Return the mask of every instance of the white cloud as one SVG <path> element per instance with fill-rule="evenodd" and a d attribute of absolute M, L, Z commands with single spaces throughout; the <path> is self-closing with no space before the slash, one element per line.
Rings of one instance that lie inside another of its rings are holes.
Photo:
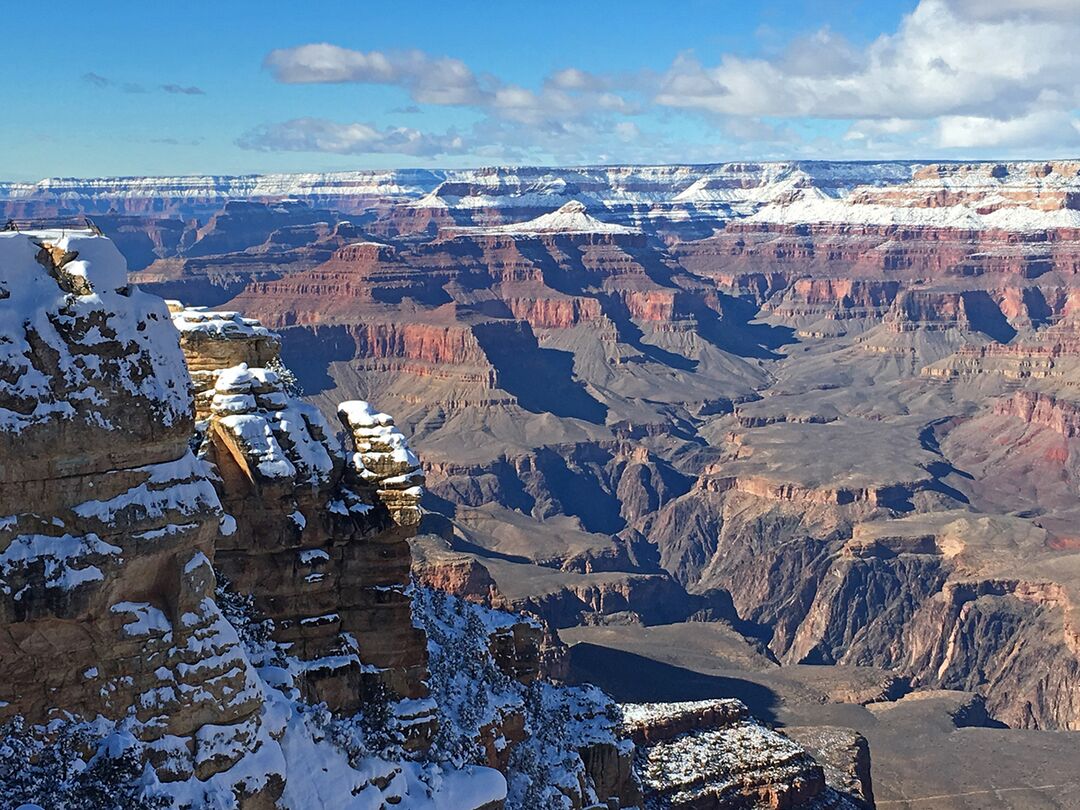
<path fill-rule="evenodd" d="M 583 143 L 606 137 L 625 143 L 638 130 L 624 117 L 635 113 L 635 106 L 610 89 L 610 80 L 572 67 L 560 70 L 545 78 L 536 90 L 504 82 L 493 76 L 478 77 L 465 63 L 449 57 L 434 57 L 416 50 L 398 52 L 356 51 L 323 42 L 269 52 L 263 63 L 278 81 L 291 84 L 332 83 L 382 84 L 401 87 L 417 103 L 471 108 L 485 117 L 476 124 L 472 146 L 478 149 L 485 132 L 491 145 L 508 154 L 542 144 L 559 148 L 559 155 L 579 152 Z M 299 119 L 262 128 L 241 138 L 240 144 L 248 148 L 299 148 L 334 152 L 391 151 L 412 150 L 405 154 L 436 154 L 435 149 L 451 150 L 462 140 L 416 133 L 406 137 L 403 130 L 378 131 L 370 124 L 339 124 L 319 119 Z"/>
<path fill-rule="evenodd" d="M 412 128 L 398 127 L 380 129 L 372 124 L 360 123 L 342 123 L 316 118 L 299 118 L 280 123 L 260 127 L 242 136 L 236 143 L 243 148 L 264 151 L 303 151 L 354 154 L 389 153 L 416 156 L 431 156 L 460 153 L 466 150 L 466 141 L 454 132 L 443 135 L 425 133 Z"/>
<path fill-rule="evenodd" d="M 1045 149 L 1064 148 L 1074 148 L 1080 145 L 1080 119 L 1063 112 L 1046 111 L 1036 112 L 1026 116 L 1003 120 L 977 116 L 945 116 L 938 123 L 937 142 L 942 148 L 961 147 L 968 148 L 991 147 L 999 148 L 1018 147 L 1037 147 Z"/>
<path fill-rule="evenodd" d="M 479 80 L 463 61 L 446 57 L 432 57 L 419 50 L 392 52 L 369 51 L 365 52 L 345 48 L 327 43 L 318 43 L 271 51 L 263 62 L 278 81 L 292 84 L 349 82 L 403 86 L 417 102 L 445 105 L 466 105 L 482 103 L 487 95 L 480 85 Z"/>
<path fill-rule="evenodd" d="M 314 149 L 352 153 L 392 151 L 418 155 L 445 154 L 467 148 L 471 154 L 533 160 L 595 160 L 608 154 L 648 156 L 647 148 L 689 152 L 707 143 L 710 153 L 749 156 L 928 157 L 936 153 L 969 155 L 971 150 L 1026 150 L 1035 155 L 1075 148 L 1080 91 L 1080 0 L 921 0 L 895 29 L 860 47 L 827 28 L 796 38 L 774 56 L 750 58 L 727 53 L 708 63 L 687 51 L 661 73 L 603 74 L 566 66 L 529 87 L 477 72 L 461 60 L 417 51 L 358 51 L 322 42 L 269 52 L 263 64 L 278 81 L 286 83 L 361 83 L 400 87 L 415 104 L 462 107 L 476 114 L 468 137 L 306 118 L 263 127 L 240 140 L 250 148 Z M 667 129 L 671 121 L 703 139 L 699 144 L 670 141 Z"/>
<path fill-rule="evenodd" d="M 915 120 L 896 118 L 887 118 L 885 119 L 873 119 L 856 121 L 845 137 L 852 136 L 891 136 L 912 134 L 922 128 L 925 123 Z"/>
<path fill-rule="evenodd" d="M 1022 17 L 1038 18 L 1077 22 L 1080 18 L 1080 5 L 1074 0 L 951 0 L 951 5 L 958 15 L 968 18 L 984 20 L 1003 19 Z"/>
<path fill-rule="evenodd" d="M 601 91 L 609 89 L 609 82 L 603 77 L 572 67 L 557 71 L 549 76 L 545 83 L 557 89 L 573 91 Z"/>
<path fill-rule="evenodd" d="M 538 91 L 505 83 L 494 77 L 485 77 L 483 81 L 461 60 L 447 57 L 434 57 L 417 50 L 394 52 L 358 51 L 326 43 L 318 43 L 271 51 L 263 63 L 279 82 L 294 84 L 321 83 L 356 83 L 400 86 L 408 92 L 414 101 L 428 104 L 471 107 L 524 124 L 552 126 L 555 121 L 584 118 L 600 112 L 631 112 L 631 107 L 626 100 L 607 89 L 608 80 L 575 68 L 563 69 L 546 78 Z"/>
<path fill-rule="evenodd" d="M 825 28 L 806 36 L 799 37 L 790 43 L 780 59 L 780 66 L 784 72 L 792 75 L 816 77 L 842 76 L 858 70 L 864 57 L 849 43 L 842 37 Z"/>
<path fill-rule="evenodd" d="M 1042 13 L 1013 13 L 1008 19 L 990 14 L 970 15 L 977 2 L 962 2 L 959 10 L 944 0 L 923 0 L 892 35 L 883 35 L 859 52 L 827 31 L 796 41 L 785 53 L 774 59 L 751 59 L 727 55 L 716 66 L 706 66 L 690 55 L 679 57 L 662 77 L 656 101 L 662 105 L 723 115 L 871 119 L 924 119 L 954 115 L 978 115 L 1002 118 L 1027 115 L 1045 105 L 1047 98 L 1055 98 L 1058 105 L 1076 105 L 1080 100 L 1076 78 L 1080 73 L 1080 51 L 1074 44 L 1080 36 L 1080 15 L 1051 21 Z M 1066 4 L 1046 1 L 1031 5 L 1045 12 Z"/>

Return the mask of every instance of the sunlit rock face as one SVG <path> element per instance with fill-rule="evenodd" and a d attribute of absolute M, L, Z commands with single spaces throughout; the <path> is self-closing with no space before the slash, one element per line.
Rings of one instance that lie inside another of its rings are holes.
<path fill-rule="evenodd" d="M 419 478 L 417 461 L 400 432 L 381 426 L 385 439 L 356 440 L 357 451 L 347 456 L 336 434 L 317 409 L 290 395 L 278 356 L 279 338 L 252 320 L 233 313 L 174 307 L 173 318 L 181 332 L 181 345 L 194 370 L 195 398 L 204 421 L 200 422 L 200 454 L 215 466 L 222 503 L 231 517 L 230 532 L 217 543 L 217 567 L 239 592 L 253 594 L 257 610 L 275 623 L 275 639 L 305 663 L 304 694 L 339 711 L 355 711 L 383 687 L 399 698 L 416 699 L 425 697 L 426 657 L 423 634 L 412 626 L 406 590 L 410 563 L 408 540 L 418 519 Z M 418 746 L 430 732 L 418 720 L 413 725 Z M 347 403 L 359 414 L 367 403 Z M 392 424 L 390 416 L 378 414 L 382 422 Z"/>

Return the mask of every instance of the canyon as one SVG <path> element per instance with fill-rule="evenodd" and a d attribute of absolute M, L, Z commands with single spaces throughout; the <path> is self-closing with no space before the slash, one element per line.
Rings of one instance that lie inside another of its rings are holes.
<path fill-rule="evenodd" d="M 296 395 L 294 374 L 280 360 L 281 338 L 252 317 L 161 300 L 130 283 L 117 246 L 91 227 L 4 231 L 0 238 L 0 435 L 4 444 L 0 483 L 0 594 L 0 802 L 13 807 L 238 808 L 407 808 L 445 810 L 632 808 L 643 804 L 638 760 L 661 742 L 634 743 L 622 709 L 597 687 L 565 684 L 563 644 L 536 616 L 490 608 L 410 580 L 425 481 L 420 461 L 392 417 L 360 399 L 340 402 L 334 415 L 341 429 Z M 802 746 L 751 721 L 745 708 L 729 700 L 737 723 L 712 743 L 741 761 L 744 737 L 754 740 L 757 758 L 734 780 L 720 773 L 724 806 L 767 798 L 808 807 L 849 807 L 847 779 L 826 771 Z M 662 726 L 681 709 L 652 711 L 647 726 Z M 677 801 L 686 807 L 700 799 L 693 788 Z M 649 785 L 646 806 L 665 789 Z M 709 731 L 705 721 L 679 738 Z"/>
<path fill-rule="evenodd" d="M 222 178 L 58 180 L 0 186 L 0 218 L 88 218 L 126 254 L 131 284 L 170 300 L 194 383 L 203 457 L 218 470 L 221 511 L 236 518 L 236 532 L 211 542 L 209 523 L 193 525 L 177 547 L 215 551 L 214 564 L 306 663 L 348 654 L 346 636 L 373 655 L 349 673 L 314 667 L 294 688 L 341 711 L 384 687 L 404 701 L 422 701 L 427 649 L 405 620 L 404 580 L 451 593 L 476 609 L 530 613 L 538 667 L 572 682 L 593 682 L 660 728 L 682 728 L 677 702 L 736 698 L 791 739 L 773 744 L 741 708 L 702 708 L 683 732 L 628 731 L 655 742 L 640 764 L 645 787 L 670 801 L 689 785 L 649 777 L 734 738 L 790 769 L 784 789 L 756 793 L 764 806 L 790 806 L 845 783 L 844 799 L 891 806 L 986 807 L 1071 807 L 1080 717 L 1080 467 L 1080 163 L 741 163 L 706 166 L 518 168 Z M 264 475 L 251 435 L 228 427 L 258 418 L 276 435 L 302 425 L 307 438 L 289 445 L 290 476 Z M 143 437 L 138 463 L 177 462 L 190 424 L 127 426 Z M 363 458 L 363 472 L 341 457 L 307 470 L 297 448 L 342 438 Z M 278 353 L 304 392 L 291 417 L 275 417 L 283 391 L 262 371 Z M 88 474 L 29 459 L 17 476 L 37 481 Z M 285 570 L 282 555 L 327 547 L 328 560 Z M 410 702 L 414 747 L 436 733 Z M 367 457 L 394 454 L 406 437 L 414 452 L 382 467 Z M 109 448 L 109 471 L 135 467 L 119 446 Z M 868 739 L 875 778 L 861 777 Z M 338 526 L 330 502 L 357 516 Z M 728 783 L 709 777 L 715 802 Z M 341 401 L 373 403 L 339 412 Z M 485 766 L 500 767 L 493 743 Z M 399 634 L 364 641 L 389 626 Z"/>

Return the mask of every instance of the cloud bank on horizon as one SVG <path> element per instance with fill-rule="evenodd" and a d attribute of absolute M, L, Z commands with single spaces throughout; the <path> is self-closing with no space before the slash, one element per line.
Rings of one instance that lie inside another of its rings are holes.
<path fill-rule="evenodd" d="M 294 85 L 344 84 L 387 85 L 404 91 L 417 109 L 427 106 L 466 108 L 479 116 L 470 127 L 435 131 L 326 117 L 307 117 L 269 123 L 246 132 L 237 142 L 245 149 L 325 152 L 349 155 L 384 153 L 429 157 L 464 154 L 515 161 L 552 157 L 565 161 L 668 157 L 697 151 L 694 145 L 674 142 L 650 122 L 674 113 L 692 116 L 750 155 L 775 156 L 882 158 L 949 154 L 953 151 L 1051 154 L 1070 153 L 1080 146 L 1080 48 L 1080 4 L 1073 0 L 921 0 L 896 28 L 859 48 L 826 27 L 796 38 L 775 55 L 754 57 L 725 54 L 712 63 L 686 51 L 664 70 L 606 74 L 569 67 L 547 74 L 534 89 L 473 71 L 464 59 L 419 51 L 359 51 L 324 42 L 271 50 L 263 65 L 276 82 Z M 806 136 L 806 121 L 835 134 Z"/>

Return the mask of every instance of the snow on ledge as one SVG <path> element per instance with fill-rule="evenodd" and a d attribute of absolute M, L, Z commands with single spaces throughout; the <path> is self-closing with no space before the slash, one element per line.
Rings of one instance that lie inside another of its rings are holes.
<path fill-rule="evenodd" d="M 126 261 L 110 239 L 83 230 L 0 231 L 0 369 L 0 399 L 20 403 L 16 411 L 0 407 L 0 431 L 16 433 L 28 427 L 56 420 L 76 420 L 104 429 L 112 429 L 107 412 L 114 392 L 100 389 L 119 389 L 116 393 L 150 401 L 167 427 L 188 416 L 190 407 L 189 376 L 163 301 L 128 284 Z M 37 259 L 43 245 L 66 257 L 59 275 L 81 282 L 68 292 Z M 56 370 L 45 374 L 32 365 L 31 334 L 57 352 Z M 80 324 L 93 324 L 82 334 Z"/>
<path fill-rule="evenodd" d="M 243 317 L 239 312 L 222 310 L 212 310 L 203 306 L 187 307 L 176 301 L 168 301 L 173 323 L 180 333 L 201 333 L 213 338 L 258 337 L 278 339 L 278 335 L 262 325 L 257 319 Z"/>
<path fill-rule="evenodd" d="M 927 207 L 917 205 L 862 203 L 831 197 L 816 189 L 802 190 L 797 199 L 765 205 L 744 221 L 785 225 L 845 225 L 921 227 L 976 231 L 995 230 L 1010 232 L 1030 232 L 1051 229 L 1080 229 L 1080 211 L 1072 209 L 1040 210 L 1022 205 L 1010 205 L 985 213 L 978 209 L 984 202 Z"/>

